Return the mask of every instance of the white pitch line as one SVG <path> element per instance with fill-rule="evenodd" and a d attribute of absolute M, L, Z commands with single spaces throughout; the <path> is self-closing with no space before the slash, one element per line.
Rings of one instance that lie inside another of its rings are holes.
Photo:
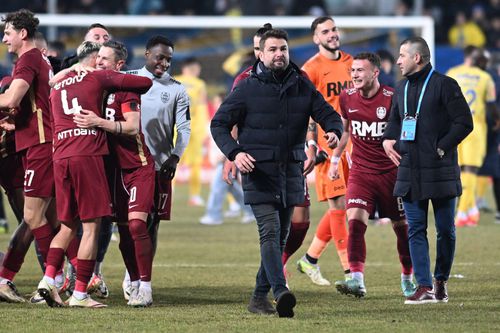
<path fill-rule="evenodd" d="M 159 268 L 235 268 L 239 267 L 250 268 L 256 268 L 260 266 L 257 264 L 250 264 L 228 263 L 207 264 L 199 263 L 155 263 L 152 267 Z M 491 265 L 500 266 L 500 262 L 487 264 L 483 263 L 463 262 L 455 262 L 452 266 L 468 266 Z M 393 263 L 389 263 L 377 262 L 371 263 L 367 262 L 366 266 L 380 267 L 385 266 L 397 266 L 401 265 L 397 262 Z M 123 264 L 109 264 L 104 263 L 105 266 L 110 267 L 124 267 Z"/>

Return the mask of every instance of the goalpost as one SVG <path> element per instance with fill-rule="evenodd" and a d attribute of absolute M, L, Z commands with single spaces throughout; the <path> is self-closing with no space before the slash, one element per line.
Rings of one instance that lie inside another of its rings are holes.
<path fill-rule="evenodd" d="M 57 27 L 86 27 L 93 23 L 98 22 L 108 27 L 139 28 L 190 28 L 215 29 L 244 28 L 253 29 L 262 26 L 265 22 L 270 22 L 275 26 L 281 28 L 299 28 L 308 29 L 315 17 L 309 16 L 244 16 L 240 17 L 234 16 L 157 16 L 103 15 L 73 15 L 51 14 L 38 14 L 37 16 L 40 20 L 40 25 L 49 27 L 48 39 L 57 39 Z M 424 16 L 338 16 L 333 18 L 341 29 L 358 28 L 397 29 L 421 29 L 421 35 L 428 43 L 431 53 L 431 59 L 435 59 L 434 22 L 432 18 Z"/>

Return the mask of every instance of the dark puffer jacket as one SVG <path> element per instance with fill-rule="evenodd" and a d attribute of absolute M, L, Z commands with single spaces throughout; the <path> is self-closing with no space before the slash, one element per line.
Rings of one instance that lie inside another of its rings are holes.
<path fill-rule="evenodd" d="M 473 129 L 471 112 L 457 82 L 451 78 L 434 71 L 430 79 L 424 95 L 417 123 L 416 136 L 415 141 L 398 141 L 395 147 L 402 157 L 398 172 L 394 192 L 395 196 L 405 197 L 413 201 L 418 200 L 454 197 L 461 195 L 460 169 L 458 165 L 457 146 Z M 408 96 L 408 114 L 414 117 L 416 110 L 419 96 L 426 78 L 432 67 L 430 63 L 420 71 L 409 76 L 398 83 L 393 101 L 390 119 L 383 138 L 399 140 L 401 132 L 401 123 L 404 117 L 404 92 L 405 84 L 409 79 Z M 442 158 L 438 155 L 437 148 L 443 149 L 445 153 Z"/>
<path fill-rule="evenodd" d="M 211 123 L 211 132 L 214 140 L 223 153 L 232 161 L 239 152 L 246 152 L 256 159 L 254 171 L 242 176 L 245 204 L 273 203 L 292 206 L 304 201 L 305 179 L 303 175 L 303 165 L 306 158 L 304 150 L 305 137 L 310 116 L 327 132 L 333 132 L 340 138 L 342 131 L 342 125 L 340 117 L 324 99 L 307 78 L 302 75 L 299 68 L 292 63 L 279 79 L 258 61 L 254 65 L 251 76 L 240 82 L 219 108 Z M 230 131 L 235 124 L 238 128 L 238 141 L 233 140 Z"/>

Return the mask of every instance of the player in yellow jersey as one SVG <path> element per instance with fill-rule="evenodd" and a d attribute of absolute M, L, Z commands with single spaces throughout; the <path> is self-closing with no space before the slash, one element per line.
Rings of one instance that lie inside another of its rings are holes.
<path fill-rule="evenodd" d="M 477 172 L 483 163 L 486 153 L 487 133 L 486 112 L 490 112 L 495 107 L 496 95 L 495 85 L 493 80 L 489 74 L 484 70 L 487 59 L 484 50 L 471 46 L 464 48 L 464 63 L 449 70 L 447 75 L 453 78 L 458 82 L 471 110 L 473 118 L 474 128 L 470 135 L 458 146 L 458 154 L 459 164 L 461 168 L 461 177 L 463 188 L 463 192 L 458 204 L 456 220 L 455 222 L 457 227 L 468 226 L 476 226 L 479 220 L 479 211 L 476 205 Z"/>
<path fill-rule="evenodd" d="M 349 153 L 351 149 L 350 141 L 342 157 L 334 150 L 328 148 L 325 142 L 323 130 L 319 129 L 317 134 L 315 123 L 311 123 L 308 130 L 308 139 L 309 145 L 316 144 L 314 139 L 317 138 L 319 147 L 328 154 L 329 158 L 315 167 L 316 179 L 316 189 L 319 201 L 328 201 L 328 207 L 317 228 L 315 236 L 305 255 L 297 262 L 298 270 L 308 275 L 314 284 L 323 285 L 330 285 L 330 282 L 322 277 L 317 263 L 319 258 L 331 240 L 334 241 L 346 278 L 350 278 L 349 264 L 347 254 L 347 236 L 345 203 L 346 183 L 348 176 Z M 334 20 L 330 16 L 317 17 L 312 23 L 311 28 L 314 43 L 318 46 L 318 52 L 303 65 L 303 69 L 317 89 L 325 99 L 336 111 L 340 113 L 340 94 L 342 90 L 352 88 L 351 75 L 352 56 L 340 50 L 340 35 Z M 332 164 L 338 164 L 340 177 L 332 179 L 327 175 Z"/>
<path fill-rule="evenodd" d="M 190 167 L 189 188 L 189 204 L 195 206 L 204 206 L 204 201 L 201 196 L 201 171 L 203 159 L 203 153 L 202 148 L 208 134 L 209 121 L 208 110 L 206 86 L 205 82 L 199 78 L 201 71 L 201 63 L 195 58 L 191 57 L 184 60 L 181 66 L 181 75 L 175 77 L 175 79 L 181 82 L 185 87 L 189 96 L 190 102 L 191 130 L 191 135 L 189 143 L 183 156 L 180 163 Z"/>

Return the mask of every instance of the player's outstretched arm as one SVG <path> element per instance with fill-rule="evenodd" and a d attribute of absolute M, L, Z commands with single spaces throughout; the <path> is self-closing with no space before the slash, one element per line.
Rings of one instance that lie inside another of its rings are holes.
<path fill-rule="evenodd" d="M 2 94 L 0 94 L 0 109 L 5 110 L 13 109 L 18 108 L 20 104 L 22 99 L 29 89 L 29 84 L 25 80 L 21 79 L 14 79 L 10 84 L 9 88 Z"/>

